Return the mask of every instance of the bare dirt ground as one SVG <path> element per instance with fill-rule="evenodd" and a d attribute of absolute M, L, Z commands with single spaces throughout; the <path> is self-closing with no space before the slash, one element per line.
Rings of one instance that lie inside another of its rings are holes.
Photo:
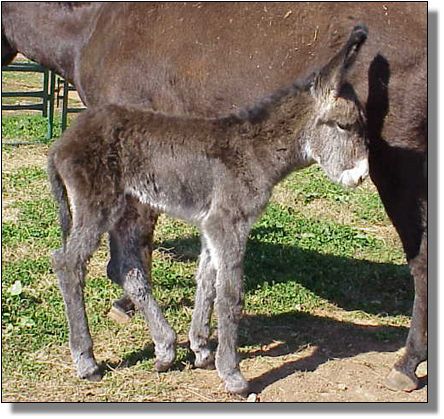
<path fill-rule="evenodd" d="M 427 390 L 425 386 L 412 393 L 394 392 L 386 388 L 383 383 L 384 378 L 397 358 L 397 353 L 380 352 L 369 352 L 346 359 L 331 360 L 319 366 L 315 371 L 308 372 L 298 372 L 275 383 L 264 390 L 261 396 L 261 401 L 314 402 L 427 402 Z"/>
<path fill-rule="evenodd" d="M 400 355 L 407 331 L 406 327 L 383 326 L 363 321 L 349 321 L 328 317 L 324 313 L 299 315 L 286 314 L 265 319 L 260 316 L 246 316 L 242 323 L 240 338 L 241 358 L 241 369 L 249 381 L 252 395 L 248 398 L 227 394 L 215 370 L 194 370 L 189 362 L 174 365 L 171 371 L 160 374 L 138 367 L 138 362 L 153 355 L 150 345 L 133 354 L 124 361 L 116 359 L 108 344 L 112 336 L 102 336 L 96 340 L 96 356 L 106 364 L 107 371 L 103 380 L 98 383 L 90 383 L 75 377 L 67 346 L 50 348 L 41 352 L 35 363 L 48 363 L 48 369 L 37 381 L 14 379 L 2 384 L 8 391 L 3 394 L 3 401 L 82 401 L 188 402 L 313 402 L 427 402 L 427 363 L 421 364 L 417 372 L 420 377 L 420 388 L 410 393 L 392 391 L 384 386 L 384 379 Z M 115 338 L 123 338 L 128 331 L 123 327 Z M 179 338 L 179 346 L 187 347 L 186 337 Z"/>
<path fill-rule="evenodd" d="M 427 402 L 427 363 L 421 364 L 417 372 L 420 377 L 420 388 L 410 393 L 390 391 L 384 384 L 384 379 L 403 350 L 406 329 L 401 333 L 392 326 L 377 325 L 364 321 L 352 322 L 325 317 L 325 312 L 319 315 L 308 315 L 287 323 L 290 327 L 282 329 L 275 327 L 263 330 L 256 330 L 254 334 L 265 342 L 260 353 L 248 353 L 248 359 L 243 361 L 242 368 L 250 381 L 252 391 L 258 394 L 259 401 L 265 402 Z"/>

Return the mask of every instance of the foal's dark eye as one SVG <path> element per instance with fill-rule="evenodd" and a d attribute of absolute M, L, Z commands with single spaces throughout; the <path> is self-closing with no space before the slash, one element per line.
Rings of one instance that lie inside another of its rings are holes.
<path fill-rule="evenodd" d="M 347 130 L 347 131 L 351 129 L 351 125 L 349 124 L 343 124 L 336 122 L 337 127 L 342 130 Z"/>

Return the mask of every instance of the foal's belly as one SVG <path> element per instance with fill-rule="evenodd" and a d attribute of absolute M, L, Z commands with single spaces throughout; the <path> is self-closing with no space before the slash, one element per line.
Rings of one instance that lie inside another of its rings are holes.
<path fill-rule="evenodd" d="M 211 204 L 213 188 L 212 174 L 194 174 L 190 172 L 185 173 L 174 171 L 166 172 L 142 176 L 137 183 L 132 183 L 125 188 L 125 193 L 135 197 L 143 204 L 148 205 L 158 211 L 194 224 L 199 225 L 209 212 Z"/>

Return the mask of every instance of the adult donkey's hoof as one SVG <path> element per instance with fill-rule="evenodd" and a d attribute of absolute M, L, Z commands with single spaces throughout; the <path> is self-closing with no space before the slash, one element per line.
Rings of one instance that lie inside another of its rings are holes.
<path fill-rule="evenodd" d="M 237 371 L 229 375 L 224 378 L 225 386 L 227 392 L 242 395 L 246 395 L 249 389 L 249 385 L 243 376 L 239 371 Z"/>
<path fill-rule="evenodd" d="M 419 384 L 418 385 L 418 380 L 415 374 L 407 374 L 398 370 L 394 367 L 386 378 L 385 383 L 386 387 L 390 389 L 389 390 L 410 392 L 417 389 Z"/>
<path fill-rule="evenodd" d="M 114 321 L 120 324 L 126 324 L 130 321 L 134 314 L 134 305 L 125 297 L 121 298 L 121 299 L 114 302 L 107 316 Z"/>
<path fill-rule="evenodd" d="M 132 317 L 118 307 L 117 308 L 114 304 L 108 313 L 108 317 L 112 320 L 119 324 L 126 324 L 130 322 L 131 318 Z"/>

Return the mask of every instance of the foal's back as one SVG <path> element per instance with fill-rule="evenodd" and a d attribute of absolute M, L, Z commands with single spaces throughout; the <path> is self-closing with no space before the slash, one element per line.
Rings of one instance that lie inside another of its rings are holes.
<path fill-rule="evenodd" d="M 182 117 L 115 105 L 108 105 L 100 108 L 91 108 L 82 113 L 74 124 L 54 146 L 52 152 L 63 175 L 72 184 L 72 188 L 84 194 L 85 201 L 108 202 L 109 206 L 119 195 L 126 194 L 132 195 L 142 202 L 170 215 L 197 223 L 208 213 L 215 194 L 220 193 L 220 183 L 231 184 L 234 189 L 242 189 L 241 183 L 245 177 L 245 160 L 251 155 L 250 144 L 235 137 L 239 123 L 236 118 L 210 119 Z M 243 168 L 243 174 L 239 173 L 238 166 Z"/>

